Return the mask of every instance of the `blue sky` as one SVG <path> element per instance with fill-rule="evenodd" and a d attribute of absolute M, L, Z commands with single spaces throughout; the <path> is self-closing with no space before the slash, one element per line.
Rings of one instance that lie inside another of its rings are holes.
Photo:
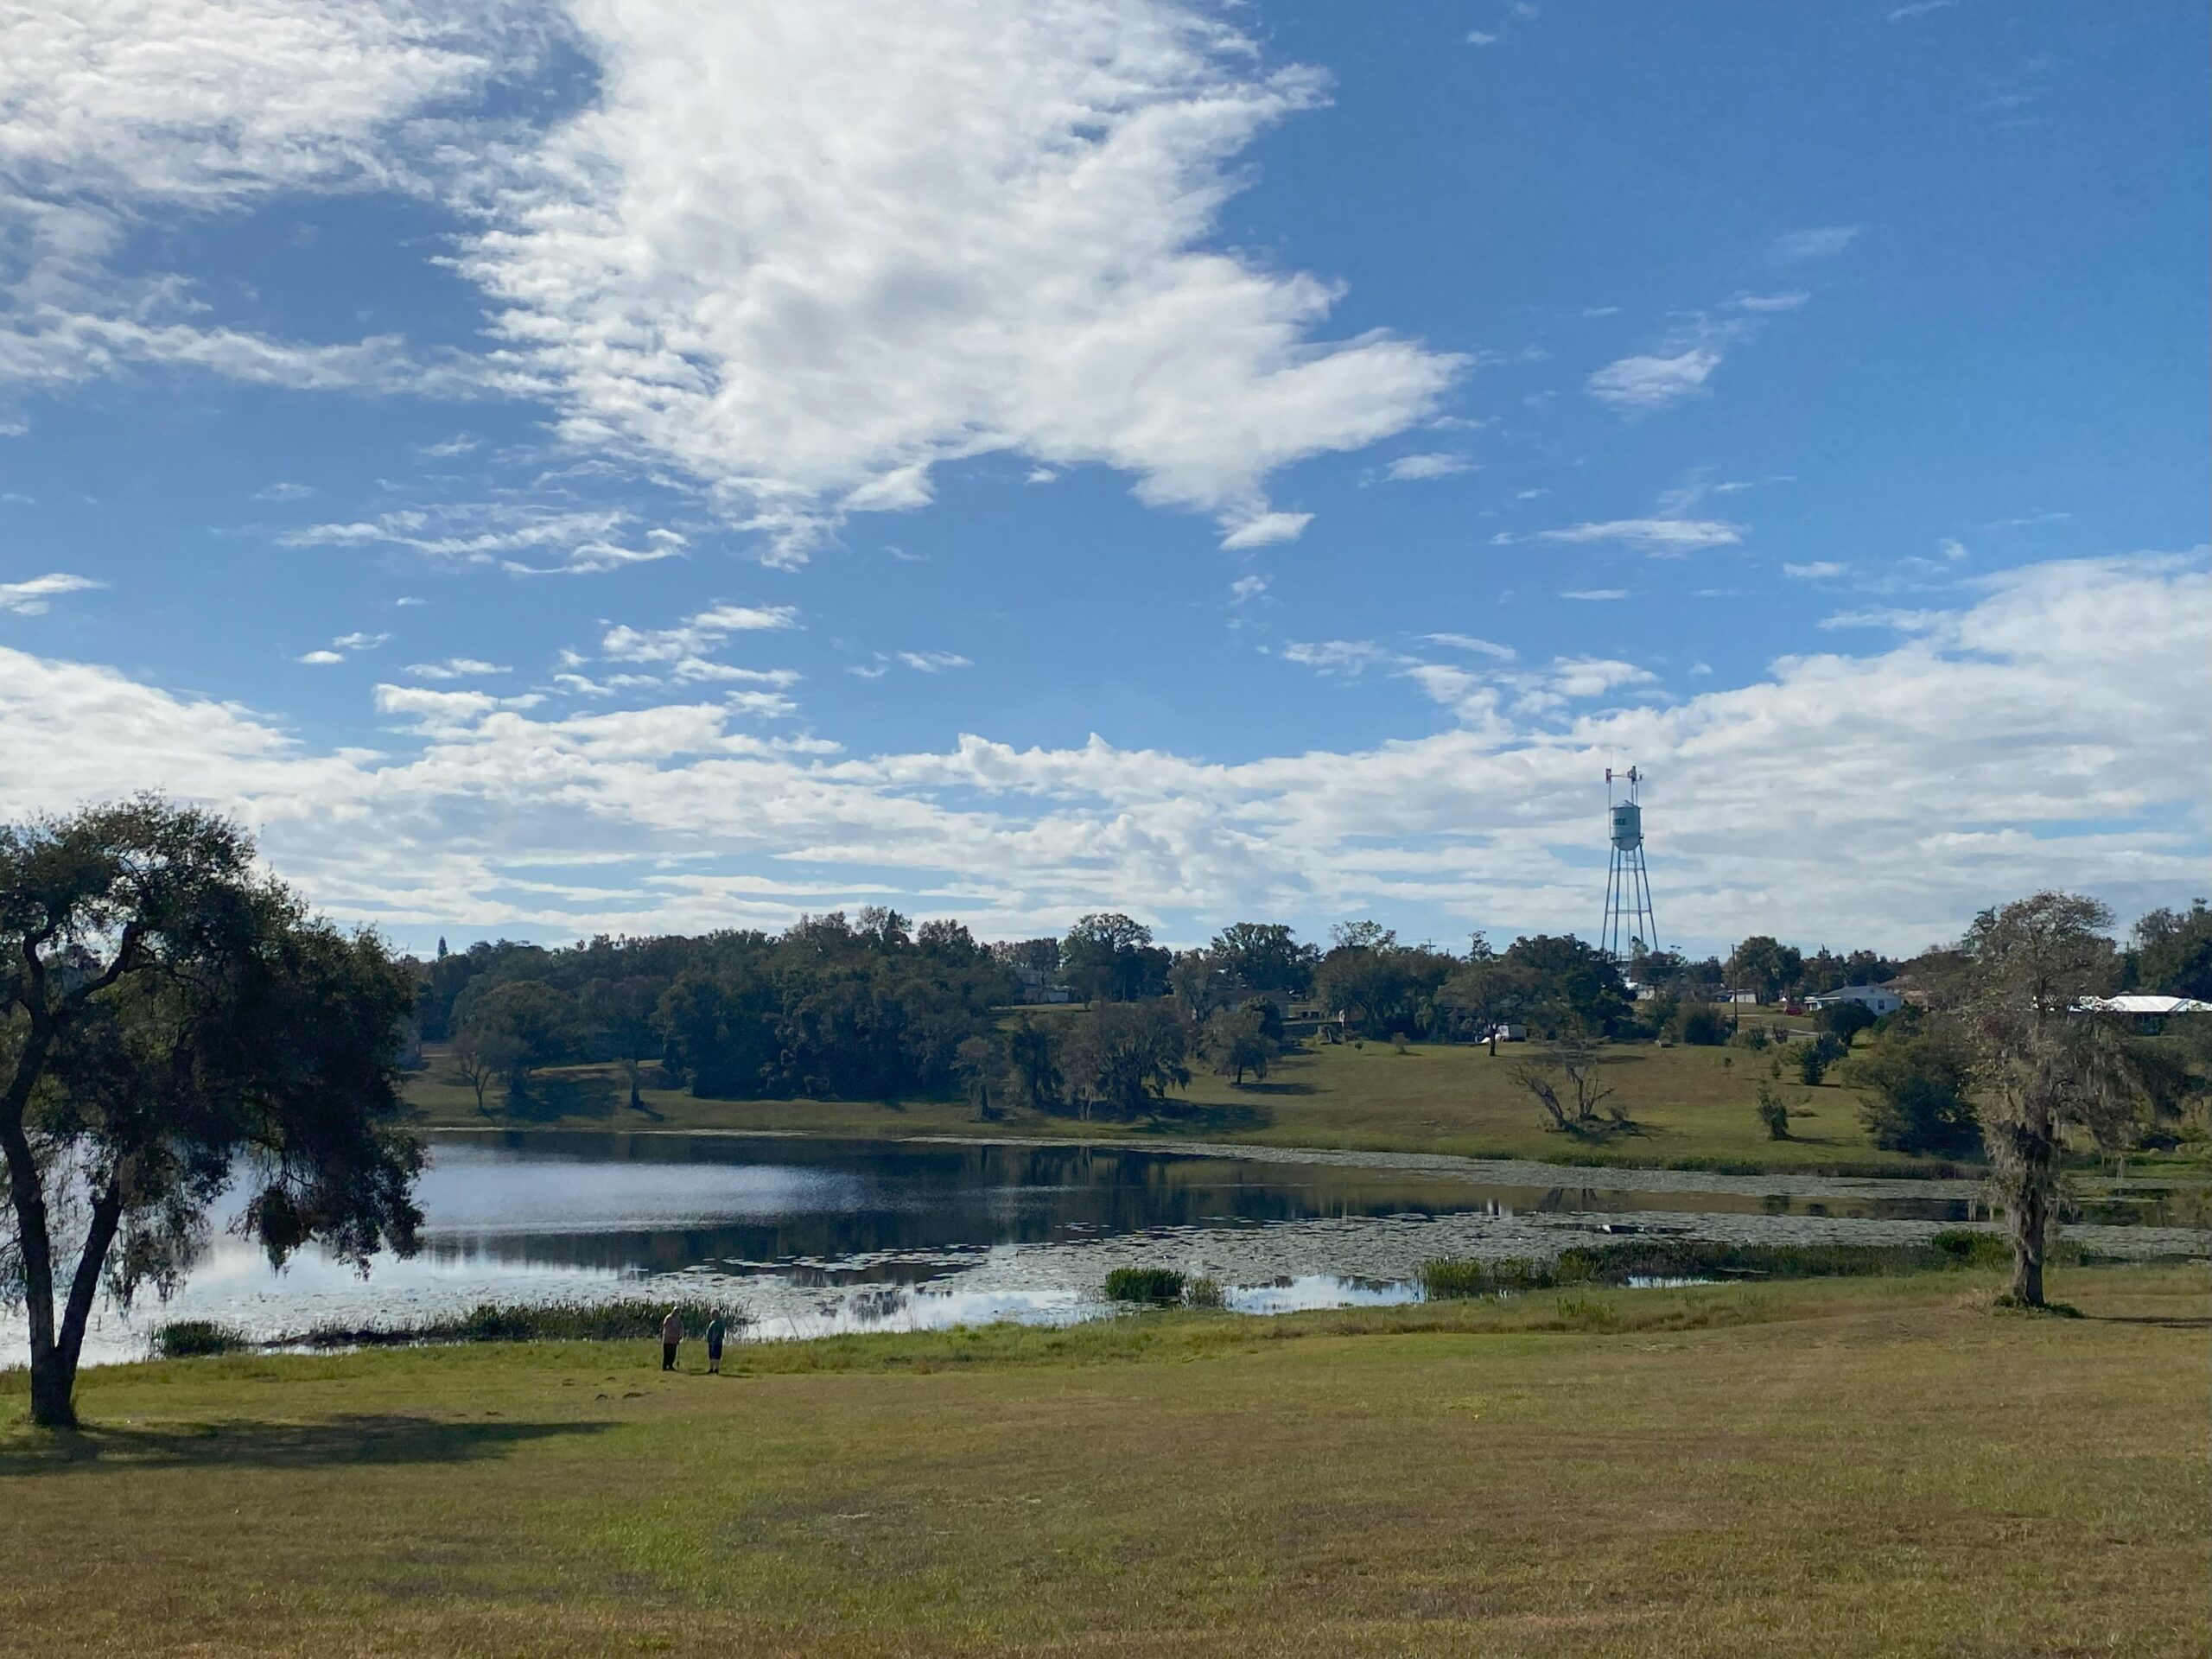
<path fill-rule="evenodd" d="M 1120 907 L 1185 943 L 1233 918 L 1378 917 L 1416 938 L 1596 928 L 1606 766 L 1643 765 L 1662 940 L 1703 950 L 1746 934 L 1911 950 L 2037 885 L 2089 888 L 2126 915 L 2203 890 L 2208 836 L 2206 19 L 2197 5 L 1177 5 L 1145 0 L 918 8 L 199 0 L 149 10 L 78 0 L 9 22 L 0 69 L 0 806 L 15 814 L 156 785 L 236 811 L 315 901 L 404 943 L 784 924 L 804 911 L 875 901 L 1015 935 Z"/>

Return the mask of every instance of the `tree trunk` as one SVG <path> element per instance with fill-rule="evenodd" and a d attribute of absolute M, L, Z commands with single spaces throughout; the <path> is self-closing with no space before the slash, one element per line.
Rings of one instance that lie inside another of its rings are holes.
<path fill-rule="evenodd" d="M 2013 1249 L 2013 1271 L 2008 1294 L 2020 1306 L 2040 1308 L 2044 1306 L 2044 1279 L 2045 1238 L 2049 1211 L 2047 1198 L 2036 1185 L 2027 1183 L 2028 1190 L 2012 1196 L 2007 1208 Z"/>
<path fill-rule="evenodd" d="M 2044 1270 L 2054 1192 L 2053 1170 L 2056 1149 L 2053 1135 L 2031 1126 L 2009 1125 L 1992 1141 L 1991 1148 L 2005 1202 L 2014 1262 L 2009 1296 L 2020 1306 L 2044 1307 Z"/>

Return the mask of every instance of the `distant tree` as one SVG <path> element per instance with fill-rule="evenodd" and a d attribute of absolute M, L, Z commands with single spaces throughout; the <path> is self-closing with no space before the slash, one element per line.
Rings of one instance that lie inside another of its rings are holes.
<path fill-rule="evenodd" d="M 446 960 L 449 955 L 447 941 L 442 935 L 437 941 L 435 953 L 436 959 L 441 962 Z"/>
<path fill-rule="evenodd" d="M 208 1208 L 236 1183 L 246 1195 L 235 1227 L 258 1240 L 277 1266 L 310 1240 L 363 1267 L 378 1250 L 411 1253 L 421 1217 L 410 1197 L 423 1154 L 400 1126 L 396 1037 L 416 997 L 410 976 L 372 934 L 342 934 L 256 868 L 252 843 L 239 828 L 203 812 L 147 798 L 0 828 L 0 1148 L 12 1211 L 12 1236 L 0 1250 L 0 1301 L 22 1300 L 29 1332 L 30 1419 L 45 1427 L 73 1426 L 73 1384 L 86 1325 L 102 1286 L 121 1304 L 145 1287 L 174 1289 L 204 1244 Z"/>
<path fill-rule="evenodd" d="M 1816 1024 L 1826 1033 L 1834 1037 L 1844 1050 L 1848 1051 L 1859 1033 L 1876 1024 L 1877 1017 L 1864 1003 L 1847 1000 L 1829 1004 L 1817 1011 Z"/>
<path fill-rule="evenodd" d="M 542 980 L 509 980 L 486 986 L 474 984 L 456 1006 L 455 1017 L 461 1036 L 481 1052 L 498 1052 L 508 1062 L 507 1084 L 511 1100 L 522 1098 L 531 1071 L 570 1057 L 581 1033 L 575 999 Z"/>
<path fill-rule="evenodd" d="M 1151 929 L 1124 914 L 1102 912 L 1080 918 L 1061 944 L 1062 975 L 1071 989 L 1084 1001 L 1129 1001 L 1165 990 L 1171 954 L 1153 945 Z"/>
<path fill-rule="evenodd" d="M 1797 980 L 1802 967 L 1802 953 L 1793 947 L 1783 946 L 1770 936 L 1754 936 L 1741 942 L 1729 958 L 1726 969 L 1728 983 L 1733 988 L 1754 990 L 1764 1001 L 1776 1000 Z"/>
<path fill-rule="evenodd" d="M 664 1043 L 658 1019 L 658 989 L 650 979 L 636 977 L 620 980 L 596 979 L 586 983 L 579 998 L 579 1014 L 601 1049 L 620 1065 L 627 1084 L 630 1109 L 642 1111 L 641 1077 L 645 1065 L 660 1055 Z"/>
<path fill-rule="evenodd" d="M 2079 895 L 2047 892 L 1981 913 L 1968 931 L 1961 949 L 1968 967 L 1963 1010 L 1981 1094 L 1981 1124 L 1997 1188 L 2003 1198 L 2015 1257 L 2010 1297 L 2023 1306 L 2044 1306 L 2044 1266 L 2055 1205 L 2058 1154 L 2069 1134 L 2084 1135 L 2099 1148 L 2112 1152 L 2132 1145 L 2158 1097 L 2140 1054 L 2113 1020 L 2078 1011 L 2082 999 L 2105 994 L 2118 971 L 2110 910 L 2099 900 Z"/>
<path fill-rule="evenodd" d="M 1042 1111 L 1058 1100 L 1062 1080 L 1057 1060 L 1057 1046 L 1049 1030 L 1026 1015 L 1017 1020 L 1007 1039 L 1008 1061 L 1014 1085 L 1030 1109 Z"/>
<path fill-rule="evenodd" d="M 1880 1030 L 1855 1052 L 1847 1065 L 1844 1081 L 1861 1096 L 1860 1117 L 1878 1147 L 1910 1154 L 1956 1156 L 1968 1153 L 1980 1143 L 1980 1131 L 1972 1097 L 1974 1058 L 1961 1031 L 1949 1020 L 1922 1020 Z"/>
<path fill-rule="evenodd" d="M 1001 1044 L 988 1037 L 977 1035 L 963 1039 L 956 1052 L 955 1070 L 971 1107 L 979 1121 L 993 1121 L 1001 1115 L 993 1098 L 1002 1080 L 1007 1059 Z"/>
<path fill-rule="evenodd" d="M 466 1029 L 454 1039 L 448 1053 L 455 1077 L 472 1089 L 479 1114 L 486 1114 L 487 1094 L 492 1085 L 508 1077 L 514 1064 L 511 1046 L 499 1033 L 486 1029 Z"/>
<path fill-rule="evenodd" d="M 1596 1050 L 1586 1042 L 1567 1041 L 1516 1063 L 1511 1074 L 1515 1082 L 1529 1093 L 1551 1121 L 1554 1128 L 1570 1133 L 1584 1133 L 1597 1120 L 1597 1108 L 1616 1090 L 1601 1077 Z"/>
<path fill-rule="evenodd" d="M 1785 1141 L 1790 1139 L 1788 1105 L 1769 1084 L 1762 1083 L 1758 1086 L 1757 1108 L 1759 1117 L 1771 1141 Z"/>
<path fill-rule="evenodd" d="M 1689 1046 L 1721 1046 L 1726 1045 L 1734 1033 L 1734 1026 L 1730 1017 L 1713 1004 L 1703 1002 L 1684 1002 L 1679 1007 L 1675 1027 L 1681 1041 Z"/>
<path fill-rule="evenodd" d="M 1352 1029 L 1367 1037 L 1415 1037 L 1424 1034 L 1434 1019 L 1436 993 L 1459 966 L 1456 958 L 1427 947 L 1399 944 L 1394 932 L 1371 922 L 1351 922 L 1332 928 L 1333 946 L 1322 959 L 1314 978 L 1314 995 L 1332 1012 L 1343 1012 Z"/>
<path fill-rule="evenodd" d="M 1843 1046 L 1833 1034 L 1823 1032 L 1810 1039 L 1794 1045 L 1795 1057 L 1801 1080 L 1808 1086 L 1819 1086 L 1830 1068 L 1844 1053 Z"/>
<path fill-rule="evenodd" d="M 1187 950 L 1175 954 L 1168 973 L 1168 988 L 1182 1014 L 1192 1021 L 1202 1024 L 1229 1001 L 1236 987 L 1210 950 Z"/>
<path fill-rule="evenodd" d="M 1248 1070 L 1260 1079 L 1266 1077 L 1273 1052 L 1262 1009 L 1273 1008 L 1270 1002 L 1257 1001 L 1238 1007 L 1215 1010 L 1203 1029 L 1200 1051 L 1218 1075 L 1231 1077 L 1233 1085 L 1241 1087 Z"/>
<path fill-rule="evenodd" d="M 2200 897 L 2185 913 L 2163 908 L 2152 911 L 2138 922 L 2133 931 L 2133 963 L 2136 983 L 2143 991 L 2212 1001 L 2212 908 Z"/>
<path fill-rule="evenodd" d="M 1527 988 L 1525 1004 L 1531 1024 L 1554 1037 L 1585 1041 L 1618 1033 L 1632 1021 L 1633 1014 L 1618 966 L 1608 955 L 1573 937 L 1536 935 L 1516 939 L 1500 960 L 1522 976 Z"/>
<path fill-rule="evenodd" d="M 1125 1115 L 1140 1114 L 1170 1089 L 1186 1085 L 1191 1077 L 1185 1061 L 1190 1039 L 1187 1025 L 1169 1001 L 1156 1000 L 1142 1003 L 1103 1003 L 1077 1018 L 1063 1053 L 1066 1080 L 1086 1119 L 1094 1103 Z"/>
<path fill-rule="evenodd" d="M 1057 937 L 995 942 L 988 947 L 991 954 L 1010 966 L 1027 967 L 1050 980 L 1058 978 L 1061 967 L 1061 942 Z"/>
<path fill-rule="evenodd" d="M 1437 993 L 1437 1004 L 1458 1016 L 1476 1040 L 1485 1042 L 1492 1056 L 1496 1054 L 1498 1028 L 1525 1012 L 1531 988 L 1526 972 L 1491 954 L 1471 959 L 1452 974 Z"/>
<path fill-rule="evenodd" d="M 1238 988 L 1248 991 L 1272 991 L 1299 996 L 1310 990 L 1319 954 L 1313 946 L 1297 943 L 1293 929 L 1284 925 L 1239 922 L 1222 930 L 1211 941 L 1206 952 L 1212 962 Z"/>

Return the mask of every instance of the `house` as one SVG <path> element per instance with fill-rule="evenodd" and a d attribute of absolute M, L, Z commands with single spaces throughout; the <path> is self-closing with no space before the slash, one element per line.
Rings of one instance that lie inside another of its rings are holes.
<path fill-rule="evenodd" d="M 1020 1001 L 1025 1004 L 1063 1004 L 1072 1001 L 1071 991 L 1064 986 L 1052 983 L 1042 971 L 1027 963 L 1017 963 L 1013 967 L 1020 986 Z"/>
<path fill-rule="evenodd" d="M 1733 990 L 1724 989 L 1718 994 L 1718 1000 L 1726 1004 L 1756 1006 L 1759 1003 L 1760 999 L 1757 991 L 1749 989 Z"/>
<path fill-rule="evenodd" d="M 2172 1016 L 2212 1014 L 2212 1002 L 2171 995 L 2135 993 L 2106 997 L 2084 999 L 2072 1005 L 2075 1012 L 2092 1012 L 2122 1016 L 2137 1030 L 2145 1034 L 2156 1034 L 2163 1029 L 2165 1020 Z"/>
<path fill-rule="evenodd" d="M 1896 991 L 1885 986 L 1859 985 L 1841 988 L 1807 998 L 1805 1006 L 1815 1011 L 1845 1002 L 1858 1002 L 1878 1018 L 1894 1013 L 1903 1006 L 1904 998 Z"/>

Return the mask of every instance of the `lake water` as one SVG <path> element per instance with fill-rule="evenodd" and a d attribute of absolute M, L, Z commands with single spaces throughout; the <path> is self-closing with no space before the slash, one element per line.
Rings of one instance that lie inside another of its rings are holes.
<path fill-rule="evenodd" d="M 214 1318 L 268 1339 L 328 1323 L 355 1326 L 456 1313 L 480 1301 L 675 1295 L 711 1298 L 752 1316 L 751 1335 L 777 1338 L 858 1330 L 932 1327 L 1000 1319 L 1071 1320 L 1104 1311 L 1099 1287 L 1112 1267 L 1161 1264 L 1219 1280 L 1232 1307 L 1255 1313 L 1413 1299 L 1421 1263 L 1440 1255 L 1545 1255 L 1597 1236 L 1652 1232 L 1751 1241 L 1904 1242 L 1980 1216 L 1974 1183 L 1578 1170 L 1531 1163 L 1223 1147 L 1180 1150 L 980 1141 L 846 1142 L 796 1137 L 539 1132 L 435 1135 L 420 1194 L 429 1223 L 416 1258 L 378 1261 L 367 1280 L 311 1251 L 275 1274 L 256 1249 L 219 1230 L 206 1259 L 171 1304 L 104 1314 L 86 1341 L 88 1363 L 142 1356 L 152 1326 L 172 1318 Z M 2146 1225 L 2075 1228 L 2097 1249 L 2203 1254 L 2212 1234 L 2171 1226 L 2153 1210 Z M 0 1337 L 0 1364 L 22 1360 L 20 1319 L 10 1316 Z"/>

